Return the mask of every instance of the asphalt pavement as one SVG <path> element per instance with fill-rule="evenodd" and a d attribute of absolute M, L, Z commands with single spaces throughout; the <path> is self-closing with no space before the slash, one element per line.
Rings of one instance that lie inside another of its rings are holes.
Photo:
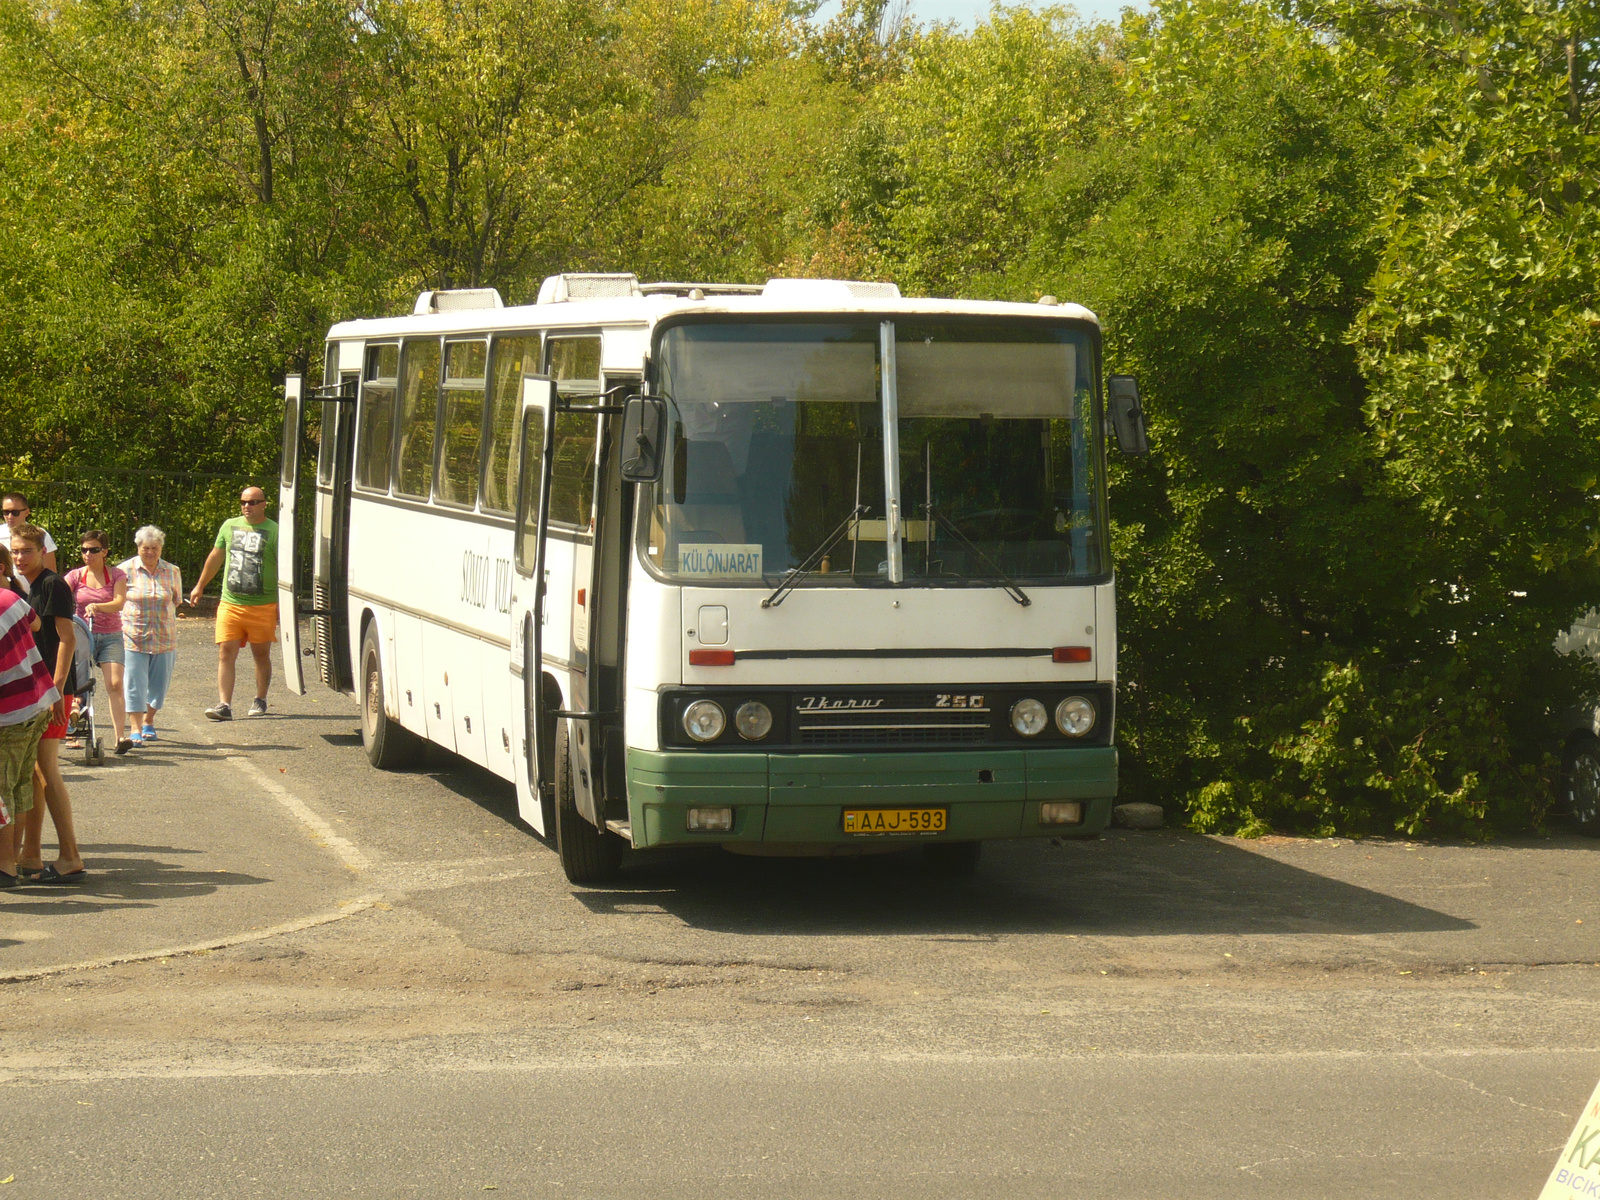
<path fill-rule="evenodd" d="M 510 787 L 442 753 L 412 772 L 377 773 L 361 754 L 354 701 L 319 687 L 297 699 L 275 686 L 268 718 L 209 723 L 214 659 L 207 622 L 185 622 L 175 691 L 157 745 L 68 775 L 91 879 L 80 888 L 24 888 L 0 898 L 0 1095 L 0 1186 L 108 1197 L 305 1195 L 850 1196 L 1535 1196 L 1600 1069 L 1600 845 L 1565 830 L 1486 846 L 1380 840 L 1214 839 L 1173 830 L 991 846 L 976 878 L 952 883 L 906 859 L 771 861 L 704 852 L 632 859 L 614 886 L 572 889 L 548 847 L 517 821 Z"/>

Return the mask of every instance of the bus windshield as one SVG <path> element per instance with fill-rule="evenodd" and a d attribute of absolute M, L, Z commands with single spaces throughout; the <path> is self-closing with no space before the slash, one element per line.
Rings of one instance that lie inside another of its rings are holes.
<path fill-rule="evenodd" d="M 696 323 L 669 328 L 661 337 L 660 390 L 668 398 L 670 452 L 651 504 L 646 552 L 654 569 L 677 581 L 777 583 L 842 530 L 805 585 L 859 585 L 887 578 L 886 481 L 899 491 L 905 581 L 926 584 L 992 583 L 1002 575 L 1043 584 L 1101 575 L 1105 569 L 1099 438 L 1094 400 L 1092 346 L 1086 332 L 1066 326 L 956 318 L 902 319 L 895 323 L 895 394 L 887 402 L 882 390 L 879 321 Z M 883 421 L 891 408 L 898 444 L 897 476 L 886 479 Z"/>

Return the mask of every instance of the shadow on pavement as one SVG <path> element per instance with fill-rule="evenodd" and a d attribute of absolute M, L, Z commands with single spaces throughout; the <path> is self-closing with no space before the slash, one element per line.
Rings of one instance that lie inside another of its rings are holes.
<path fill-rule="evenodd" d="M 84 845 L 83 852 L 89 864 L 87 878 L 76 884 L 27 884 L 0 896 L 0 913 L 35 916 L 67 915 L 89 908 L 95 911 L 131 907 L 147 907 L 158 901 L 210 895 L 224 888 L 269 884 L 271 879 L 225 870 L 190 870 L 148 857 L 117 857 L 104 854 L 109 847 Z M 192 851 L 150 847 L 164 853 L 195 853 Z"/>
<path fill-rule="evenodd" d="M 611 889 L 574 890 L 575 899 L 597 914 L 637 911 L 641 904 L 657 907 L 700 929 L 755 934 L 990 935 L 1021 932 L 1153 936 L 1180 934 L 1374 934 L 1459 931 L 1477 928 L 1473 922 L 1196 835 L 1168 834 L 1055 844 L 1045 841 L 990 844 L 976 877 L 958 880 L 929 873 L 915 854 L 839 859 L 764 859 L 709 852 L 649 864 L 637 859 Z"/>

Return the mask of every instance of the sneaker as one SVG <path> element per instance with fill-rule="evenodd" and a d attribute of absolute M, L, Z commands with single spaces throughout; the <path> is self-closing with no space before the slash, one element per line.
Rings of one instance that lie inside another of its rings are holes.
<path fill-rule="evenodd" d="M 157 740 L 157 734 L 154 726 L 146 724 L 142 728 L 140 738 L 136 741 L 149 742 L 153 742 Z"/>
<path fill-rule="evenodd" d="M 263 716 L 267 714 L 267 700 L 262 697 L 258 697 L 253 700 L 247 715 L 251 717 Z"/>
<path fill-rule="evenodd" d="M 216 721 L 230 721 L 233 717 L 229 703 L 219 703 L 214 706 L 205 710 L 205 715 L 210 719 Z"/>

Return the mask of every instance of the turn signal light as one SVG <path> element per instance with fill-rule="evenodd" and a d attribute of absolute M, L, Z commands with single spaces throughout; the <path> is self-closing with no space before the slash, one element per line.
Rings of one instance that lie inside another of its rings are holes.
<path fill-rule="evenodd" d="M 726 649 L 690 649 L 689 654 L 689 662 L 691 666 L 730 666 L 735 664 L 735 651 Z"/>
<path fill-rule="evenodd" d="M 1054 663 L 1089 663 L 1092 659 L 1092 651 L 1090 647 L 1084 646 L 1066 646 L 1053 648 L 1052 657 Z"/>

